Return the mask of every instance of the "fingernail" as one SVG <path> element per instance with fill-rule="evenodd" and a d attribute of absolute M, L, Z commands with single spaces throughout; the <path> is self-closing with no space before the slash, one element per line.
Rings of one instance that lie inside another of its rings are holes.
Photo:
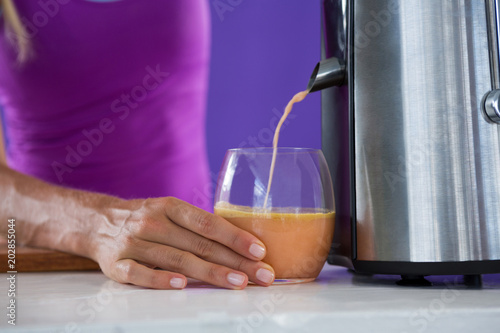
<path fill-rule="evenodd" d="M 231 284 L 237 286 L 241 286 L 244 282 L 246 277 L 240 274 L 233 273 L 229 273 L 227 276 L 227 281 Z"/>
<path fill-rule="evenodd" d="M 273 282 L 274 278 L 274 274 L 270 271 L 266 269 L 262 268 L 256 272 L 256 276 L 258 280 L 262 281 L 264 283 L 269 284 Z"/>
<path fill-rule="evenodd" d="M 262 246 L 256 243 L 254 243 L 250 246 L 249 251 L 250 253 L 257 258 L 263 258 L 265 254 L 265 248 Z"/>
<path fill-rule="evenodd" d="M 172 278 L 170 281 L 170 285 L 171 287 L 180 289 L 184 288 L 185 284 L 185 280 L 181 278 Z"/>

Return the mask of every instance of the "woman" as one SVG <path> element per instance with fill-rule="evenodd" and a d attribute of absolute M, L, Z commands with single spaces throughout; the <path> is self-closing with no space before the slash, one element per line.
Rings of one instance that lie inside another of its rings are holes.
<path fill-rule="evenodd" d="M 255 237 L 224 220 L 188 203 L 207 181 L 208 168 L 205 147 L 204 118 L 209 52 L 209 15 L 207 3 L 202 0 L 165 1 L 149 0 L 116 0 L 112 1 L 68 0 L 17 1 L 1 0 L 3 26 L 0 42 L 0 98 L 6 150 L 6 165 L 0 165 L 0 233 L 6 234 L 8 218 L 16 218 L 16 244 L 49 248 L 85 256 L 98 262 L 104 274 L 116 281 L 161 289 L 186 287 L 186 275 L 222 287 L 236 289 L 244 288 L 250 280 L 265 287 L 273 282 L 274 274 L 270 266 L 260 261 L 265 255 L 264 244 Z"/>

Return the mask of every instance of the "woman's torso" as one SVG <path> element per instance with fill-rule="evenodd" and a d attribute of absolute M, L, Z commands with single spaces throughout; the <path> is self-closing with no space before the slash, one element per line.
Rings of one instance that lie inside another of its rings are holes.
<path fill-rule="evenodd" d="M 26 28 L 35 54 L 34 58 L 20 67 L 15 64 L 15 53 L 2 28 L 0 35 L 0 95 L 7 146 L 7 160 L 10 167 L 53 183 L 130 198 L 172 195 L 202 206 L 206 201 L 194 202 L 208 181 L 208 171 L 205 147 L 204 111 L 206 98 L 209 52 L 209 12 L 204 0 L 163 1 L 153 0 L 123 0 L 101 3 L 84 0 L 38 1 L 15 1 L 16 6 Z"/>

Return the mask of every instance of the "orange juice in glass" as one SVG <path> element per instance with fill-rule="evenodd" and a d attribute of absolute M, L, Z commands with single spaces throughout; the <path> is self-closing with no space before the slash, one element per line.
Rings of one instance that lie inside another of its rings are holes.
<path fill-rule="evenodd" d="M 329 171 L 321 150 L 301 148 L 278 148 L 272 181 L 268 182 L 273 152 L 272 148 L 244 148 L 228 150 L 222 166 L 216 191 L 214 212 L 239 227 L 251 233 L 263 241 L 268 252 L 263 260 L 275 269 L 275 284 L 310 282 L 316 278 L 324 265 L 332 242 L 335 222 L 334 196 Z"/>

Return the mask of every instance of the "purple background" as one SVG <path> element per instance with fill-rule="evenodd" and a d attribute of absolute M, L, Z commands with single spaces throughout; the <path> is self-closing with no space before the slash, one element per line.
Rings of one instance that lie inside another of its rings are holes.
<path fill-rule="evenodd" d="M 282 114 L 287 103 L 295 93 L 306 88 L 311 72 L 320 58 L 320 1 L 305 1 L 291 0 L 271 1 L 267 0 L 237 1 L 220 0 L 219 3 L 227 4 L 226 11 L 217 11 L 214 0 L 209 0 L 212 17 L 212 49 L 207 121 L 208 150 L 212 175 L 218 174 L 226 149 L 242 146 L 272 146 L 270 119 Z M 320 93 L 314 93 L 295 106 L 290 117 L 294 117 L 282 129 L 279 142 L 279 146 L 321 148 L 320 127 Z"/>

